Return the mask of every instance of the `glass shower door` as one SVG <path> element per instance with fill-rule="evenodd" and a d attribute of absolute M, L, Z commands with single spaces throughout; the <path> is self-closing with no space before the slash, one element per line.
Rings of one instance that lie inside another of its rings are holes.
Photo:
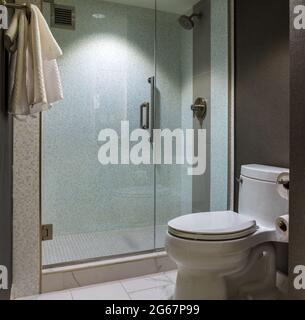
<path fill-rule="evenodd" d="M 53 224 L 53 240 L 43 242 L 43 266 L 50 266 L 151 250 L 155 249 L 154 165 L 142 165 L 128 164 L 128 152 L 134 145 L 129 139 L 128 126 L 130 133 L 140 127 L 140 106 L 144 103 L 151 103 L 151 86 L 148 82 L 149 77 L 155 76 L 154 54 L 155 38 L 155 15 L 154 0 L 150 6 L 140 7 L 109 1 L 92 0 L 88 1 L 76 0 L 62 0 L 59 7 L 44 2 L 43 12 L 51 27 L 53 33 L 64 53 L 58 61 L 64 89 L 65 99 L 48 112 L 43 115 L 42 138 L 42 221 L 44 225 Z M 114 146 L 106 155 L 126 164 L 101 164 L 102 146 L 111 141 Z M 62 16 L 56 17 L 63 10 L 75 12 L 75 28 L 60 25 Z M 127 151 L 127 155 L 122 156 L 122 151 Z"/>

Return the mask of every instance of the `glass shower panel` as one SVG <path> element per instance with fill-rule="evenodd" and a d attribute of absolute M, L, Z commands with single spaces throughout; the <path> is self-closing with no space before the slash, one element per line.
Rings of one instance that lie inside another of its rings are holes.
<path fill-rule="evenodd" d="M 174 218 L 185 214 L 215 210 L 226 210 L 228 205 L 228 135 L 229 79 L 228 64 L 229 58 L 228 1 L 220 0 L 179 0 L 169 1 L 157 0 L 156 29 L 156 127 L 169 130 L 183 129 L 186 146 L 186 130 L 194 129 L 194 155 L 198 154 L 199 148 L 204 151 L 206 169 L 198 175 L 189 175 L 188 169 L 192 166 L 187 162 L 185 146 L 184 165 L 156 165 L 156 248 L 163 248 L 168 221 Z M 207 103 L 207 112 L 203 123 L 193 116 L 192 106 L 198 98 L 203 98 Z M 199 145 L 198 132 L 201 128 L 205 130 L 206 139 Z M 175 159 L 175 143 L 173 143 L 173 159 Z"/>
<path fill-rule="evenodd" d="M 99 162 L 98 155 L 103 143 L 97 140 L 102 130 L 110 129 L 119 134 L 117 140 L 121 147 L 128 134 L 121 132 L 122 121 L 130 126 L 130 132 L 140 127 L 140 105 L 151 100 L 151 88 L 147 78 L 155 75 L 154 53 L 155 35 L 155 12 L 154 1 L 144 7 L 130 6 L 127 1 L 75 0 L 63 0 L 55 2 L 75 9 L 75 30 L 53 26 L 51 30 L 63 50 L 64 56 L 58 60 L 64 89 L 65 99 L 48 112 L 43 115 L 42 140 L 42 224 L 53 224 L 54 240 L 43 242 L 43 265 L 48 266 L 145 251 L 154 249 L 155 218 L 154 213 L 154 165 L 103 165 Z M 54 10 L 53 6 L 44 2 L 43 14 L 49 22 Z M 164 186 L 164 193 L 168 192 L 168 187 Z"/>

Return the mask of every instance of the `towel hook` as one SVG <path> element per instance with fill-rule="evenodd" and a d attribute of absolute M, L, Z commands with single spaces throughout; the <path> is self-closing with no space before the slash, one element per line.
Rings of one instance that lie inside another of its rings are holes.
<path fill-rule="evenodd" d="M 30 0 L 26 0 L 26 3 L 9 3 L 5 0 L 1 0 L 0 3 L 2 5 L 8 8 L 18 9 L 22 9 L 26 11 L 26 15 L 29 20 L 30 20 L 31 16 L 31 4 Z"/>

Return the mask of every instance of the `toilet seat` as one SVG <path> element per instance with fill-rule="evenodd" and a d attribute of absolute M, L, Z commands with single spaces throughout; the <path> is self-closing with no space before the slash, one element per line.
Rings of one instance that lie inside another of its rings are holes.
<path fill-rule="evenodd" d="M 258 229 L 256 221 L 244 216 L 231 211 L 226 211 L 222 212 L 215 212 L 191 214 L 174 219 L 168 223 L 168 233 L 176 237 L 190 240 L 211 241 L 223 241 L 234 240 L 249 236 L 256 232 Z"/>

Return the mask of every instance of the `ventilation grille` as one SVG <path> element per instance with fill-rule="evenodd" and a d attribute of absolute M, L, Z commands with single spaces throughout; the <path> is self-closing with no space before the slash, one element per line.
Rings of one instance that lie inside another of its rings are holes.
<path fill-rule="evenodd" d="M 52 5 L 51 16 L 51 26 L 55 28 L 61 28 L 66 29 L 75 30 L 75 7 L 54 4 Z"/>

